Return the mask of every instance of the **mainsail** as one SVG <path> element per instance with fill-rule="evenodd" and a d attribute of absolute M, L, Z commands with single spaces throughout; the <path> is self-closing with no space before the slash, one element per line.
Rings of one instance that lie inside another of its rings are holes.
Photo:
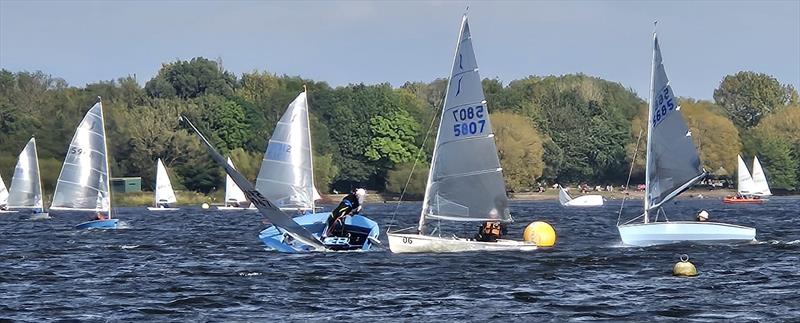
<path fill-rule="evenodd" d="M 8 208 L 24 208 L 43 209 L 42 193 L 37 152 L 35 138 L 31 138 L 20 154 L 11 183 L 10 192 L 8 195 Z"/>
<path fill-rule="evenodd" d="M 314 200 L 321 198 L 314 185 L 313 176 L 313 168 L 308 109 L 306 92 L 302 92 L 290 104 L 276 126 L 272 136 L 269 141 L 255 185 L 256 189 L 282 209 L 314 209 Z"/>
<path fill-rule="evenodd" d="M 754 184 L 753 194 L 761 196 L 768 196 L 772 195 L 766 178 L 763 170 L 757 156 L 754 159 L 752 179 Z"/>
<path fill-rule="evenodd" d="M 425 193 L 419 229 L 423 230 L 426 218 L 434 218 L 458 221 L 511 221 L 504 181 L 495 143 L 477 64 L 473 49 L 467 15 L 463 17 L 441 116 Z"/>
<path fill-rule="evenodd" d="M 755 185 L 754 181 L 749 172 L 745 163 L 741 157 L 741 155 L 737 155 L 738 162 L 737 167 L 737 192 L 741 195 L 748 195 L 754 192 Z"/>
<path fill-rule="evenodd" d="M 8 200 L 9 194 L 5 184 L 2 178 L 2 176 L 0 176 L 0 207 L 6 206 Z"/>
<path fill-rule="evenodd" d="M 226 204 L 234 204 L 247 201 L 243 192 L 233 181 L 229 175 L 226 175 L 225 199 L 224 203 Z M 230 158 L 227 159 L 227 164 L 231 166 L 231 168 L 236 169 Z"/>
<path fill-rule="evenodd" d="M 558 184 L 559 192 L 559 198 L 560 204 L 564 205 L 573 199 L 569 196 L 569 195 L 564 188 L 559 185 Z"/>
<path fill-rule="evenodd" d="M 51 209 L 58 209 L 108 212 L 110 217 L 110 199 L 109 170 L 107 156 L 106 137 L 102 103 L 99 101 L 89 110 L 78 126 L 68 149 L 55 189 Z"/>
<path fill-rule="evenodd" d="M 165 167 L 160 157 L 157 161 L 156 181 L 156 185 L 154 201 L 154 205 L 156 206 L 160 203 L 177 203 L 176 197 L 167 172 Z"/>
<path fill-rule="evenodd" d="M 644 221 L 648 223 L 648 212 L 657 208 L 686 189 L 705 176 L 697 151 L 692 140 L 691 133 L 681 113 L 666 73 L 657 37 L 654 32 L 654 46 L 649 114 L 647 150 L 645 214 Z"/>

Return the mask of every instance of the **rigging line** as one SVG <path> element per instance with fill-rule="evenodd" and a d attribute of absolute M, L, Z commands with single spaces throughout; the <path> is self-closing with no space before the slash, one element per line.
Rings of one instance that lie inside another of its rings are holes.
<path fill-rule="evenodd" d="M 637 155 L 642 135 L 643 129 L 640 128 L 639 137 L 638 135 L 636 147 L 634 151 L 633 157 L 631 162 L 631 166 L 629 172 L 625 186 L 626 190 L 630 192 L 630 188 L 629 186 L 632 173 L 636 160 L 636 155 Z M 617 226 L 620 226 L 621 216 L 624 205 L 628 195 L 626 193 L 623 197 L 618 215 Z"/>
<path fill-rule="evenodd" d="M 398 210 L 402 202 L 404 196 L 414 172 L 416 166 L 430 136 L 430 134 L 435 122 L 439 117 L 441 109 L 436 109 L 432 118 L 428 129 L 424 138 L 423 142 L 418 151 L 413 164 L 411 170 L 397 202 L 390 221 L 386 232 L 388 233 L 394 223 L 396 216 Z M 444 93 L 445 97 L 447 92 L 448 88 L 445 88 Z M 430 165 L 431 167 L 434 165 Z"/>

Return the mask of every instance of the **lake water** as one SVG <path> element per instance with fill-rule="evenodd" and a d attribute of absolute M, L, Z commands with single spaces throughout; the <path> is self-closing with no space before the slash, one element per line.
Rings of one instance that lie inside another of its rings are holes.
<path fill-rule="evenodd" d="M 509 228 L 509 235 L 518 239 L 526 223 L 542 219 L 555 226 L 559 237 L 555 248 L 524 253 L 510 252 L 443 254 L 391 254 L 384 245 L 367 252 L 325 253 L 294 255 L 265 251 L 256 235 L 265 226 L 257 213 L 206 211 L 190 207 L 174 213 L 151 213 L 142 208 L 119 208 L 116 215 L 128 228 L 109 231 L 79 231 L 71 228 L 87 216 L 64 214 L 48 221 L 34 222 L 21 215 L 0 214 L 0 319 L 34 321 L 58 319 L 112 321 L 263 321 L 267 319 L 301 321 L 329 320 L 404 321 L 502 321 L 627 320 L 642 321 L 654 319 L 749 321 L 798 320 L 800 311 L 800 200 L 775 198 L 764 205 L 725 205 L 719 200 L 683 200 L 667 207 L 669 219 L 692 219 L 699 209 L 709 209 L 710 219 L 756 227 L 759 243 L 731 246 L 716 246 L 684 244 L 646 248 L 622 247 L 615 227 L 620 201 L 611 201 L 605 207 L 589 209 L 563 209 L 555 201 L 513 202 L 511 209 L 517 222 Z M 403 228 L 417 224 L 420 203 L 405 203 L 397 209 L 394 223 Z M 395 213 L 395 204 L 369 204 L 364 212 L 385 228 Z M 701 273 L 695 278 L 673 278 L 671 268 L 685 252 Z M 626 204 L 626 217 L 640 213 L 640 201 Z"/>

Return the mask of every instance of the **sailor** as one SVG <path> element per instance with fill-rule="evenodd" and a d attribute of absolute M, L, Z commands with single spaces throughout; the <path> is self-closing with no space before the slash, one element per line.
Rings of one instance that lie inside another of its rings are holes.
<path fill-rule="evenodd" d="M 165 200 L 159 200 L 158 207 L 161 208 L 170 208 L 170 207 L 169 203 Z"/>
<path fill-rule="evenodd" d="M 99 212 L 97 212 L 95 216 L 95 220 L 105 220 L 106 218 L 106 217 L 103 213 Z"/>
<path fill-rule="evenodd" d="M 701 212 L 699 212 L 696 219 L 700 222 L 704 222 L 708 220 L 709 215 L 707 211 L 705 210 L 701 210 Z"/>
<path fill-rule="evenodd" d="M 343 233 L 344 229 L 344 220 L 347 215 L 353 215 L 357 214 L 362 210 L 362 206 L 366 195 L 366 190 L 362 188 L 358 188 L 353 190 L 351 193 L 344 197 L 340 203 L 331 213 L 327 220 L 327 228 L 326 236 L 334 235 L 334 228 L 340 227 L 340 233 Z"/>
<path fill-rule="evenodd" d="M 507 233 L 507 229 L 506 225 L 501 223 L 498 221 L 487 221 L 479 226 L 479 231 L 475 238 L 475 240 L 483 242 L 497 242 L 498 239 L 502 238 L 503 235 Z"/>

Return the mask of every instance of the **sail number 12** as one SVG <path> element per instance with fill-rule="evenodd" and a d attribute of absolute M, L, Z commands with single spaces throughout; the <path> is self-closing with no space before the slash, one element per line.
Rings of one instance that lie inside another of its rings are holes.
<path fill-rule="evenodd" d="M 474 134 L 483 133 L 486 124 L 485 115 L 485 110 L 483 106 L 480 105 L 475 107 L 470 107 L 453 110 L 453 116 L 455 120 L 455 123 L 453 127 L 454 133 L 456 137 Z"/>

